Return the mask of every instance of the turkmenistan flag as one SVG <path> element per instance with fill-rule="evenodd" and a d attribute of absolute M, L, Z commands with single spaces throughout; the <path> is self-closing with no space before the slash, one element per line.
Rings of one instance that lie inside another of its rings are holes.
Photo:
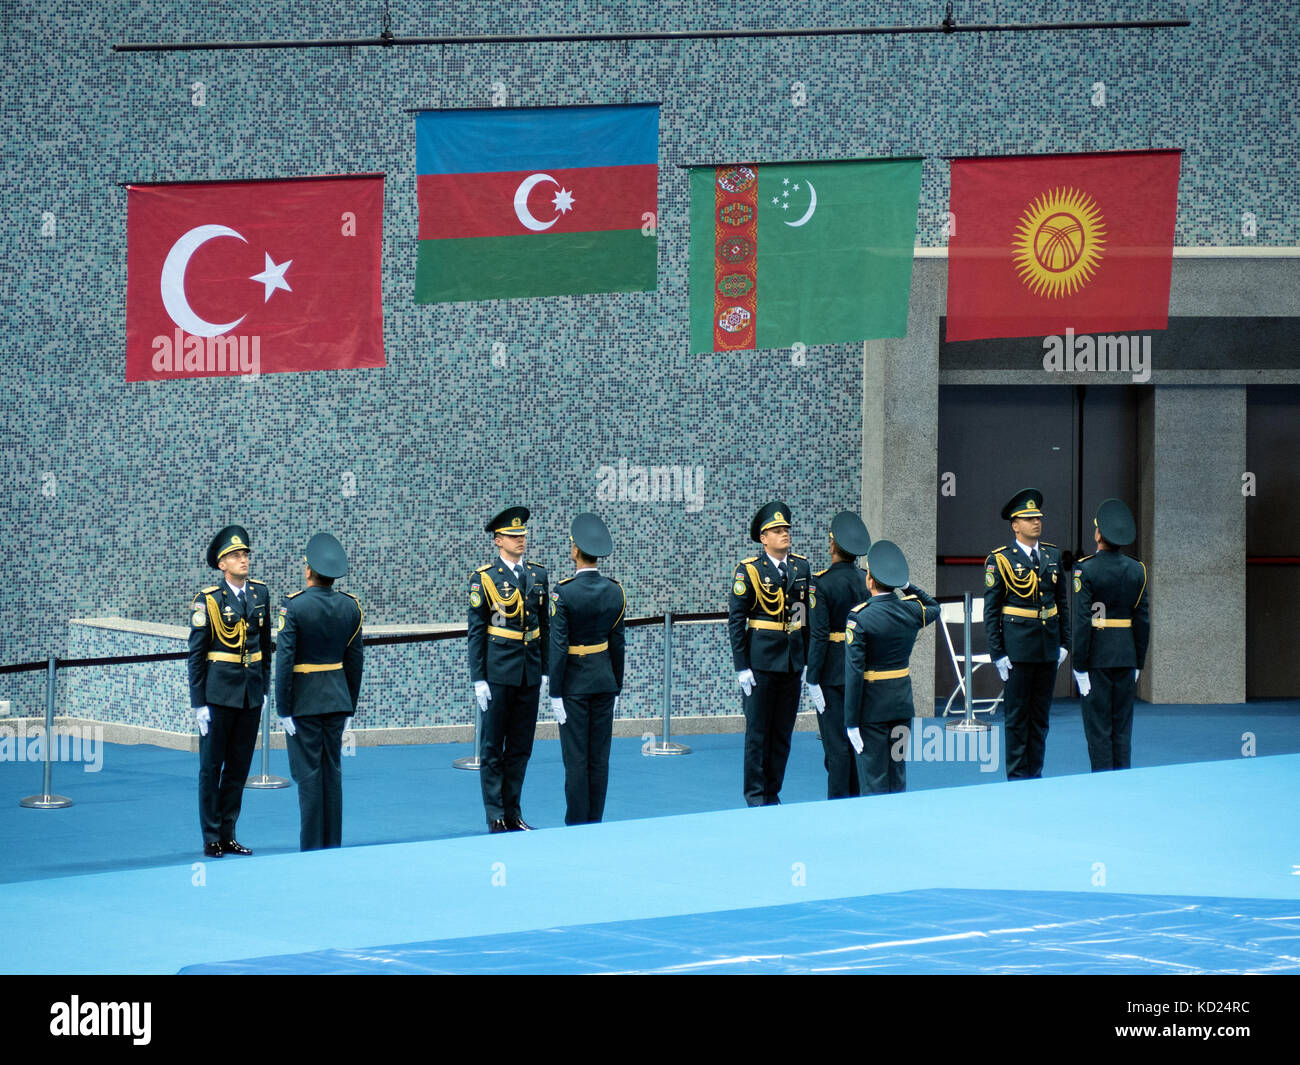
<path fill-rule="evenodd" d="M 657 247 L 655 232 L 657 205 L 658 105 L 428 111 L 416 115 L 419 229 L 416 302 L 460 301 L 586 293 L 652 290 L 656 287 Z"/>
<path fill-rule="evenodd" d="M 740 165 L 692 168 L 690 216 L 690 349 L 692 353 L 846 342 L 905 335 L 922 161 L 911 157 L 868 161 Z"/>

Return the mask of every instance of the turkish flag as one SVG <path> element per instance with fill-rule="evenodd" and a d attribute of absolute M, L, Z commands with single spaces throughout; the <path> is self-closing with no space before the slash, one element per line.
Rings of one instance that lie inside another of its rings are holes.
<path fill-rule="evenodd" d="M 949 241 L 946 339 L 950 341 L 1029 336 L 1106 333 L 1164 330 L 1167 326 L 1180 156 L 1178 150 L 952 160 L 950 206 L 954 228 Z"/>
<path fill-rule="evenodd" d="M 126 381 L 384 366 L 381 284 L 383 175 L 364 175 L 246 182 L 217 182 L 128 186 L 128 236 Z"/>

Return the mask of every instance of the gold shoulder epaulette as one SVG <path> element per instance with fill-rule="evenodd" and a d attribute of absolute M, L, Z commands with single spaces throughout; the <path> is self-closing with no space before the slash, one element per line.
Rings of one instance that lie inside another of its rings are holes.
<path fill-rule="evenodd" d="M 825 575 L 829 571 L 829 567 L 815 573 L 815 575 L 819 577 Z"/>
<path fill-rule="evenodd" d="M 545 571 L 545 566 L 539 563 L 530 561 L 526 563 L 530 568 L 532 568 L 540 570 Z"/>
<path fill-rule="evenodd" d="M 850 608 L 850 613 L 856 612 L 866 606 L 869 601 L 864 601 Z"/>
<path fill-rule="evenodd" d="M 217 591 L 220 585 L 215 585 L 201 589 L 200 594 L 209 594 L 213 593 Z"/>
<path fill-rule="evenodd" d="M 807 557 L 793 552 L 790 552 L 791 557 L 797 558 L 802 560 L 807 561 Z"/>
<path fill-rule="evenodd" d="M 359 604 L 359 600 L 355 594 L 345 591 L 341 593 L 352 599 Z"/>
<path fill-rule="evenodd" d="M 557 587 L 566 584 L 575 579 L 574 575 L 561 580 L 557 583 Z"/>
<path fill-rule="evenodd" d="M 1078 565 L 1078 564 L 1094 557 L 1092 554 L 1087 556 L 1083 556 L 1075 560 L 1075 564 Z"/>
<path fill-rule="evenodd" d="M 742 559 L 740 564 L 745 564 L 752 563 L 757 561 L 757 556 L 753 556 L 748 558 Z"/>
<path fill-rule="evenodd" d="M 490 570 L 493 566 L 492 562 L 479 567 L 474 572 L 481 573 Z"/>
<path fill-rule="evenodd" d="M 292 599 L 301 594 L 303 590 L 299 590 L 291 593 L 286 596 L 287 599 Z"/>
<path fill-rule="evenodd" d="M 1007 545 L 1002 545 L 990 551 L 990 555 L 995 554 L 999 552 L 1007 549 Z"/>
<path fill-rule="evenodd" d="M 1057 545 L 1053 543 L 1045 541 L 1038 541 L 1041 545 L 1055 548 Z"/>
<path fill-rule="evenodd" d="M 909 595 L 901 595 L 899 598 L 903 601 L 919 601 L 919 597 L 914 594 Z"/>
<path fill-rule="evenodd" d="M 249 577 L 247 579 L 248 583 L 260 585 L 266 588 L 266 582 L 256 579 Z"/>

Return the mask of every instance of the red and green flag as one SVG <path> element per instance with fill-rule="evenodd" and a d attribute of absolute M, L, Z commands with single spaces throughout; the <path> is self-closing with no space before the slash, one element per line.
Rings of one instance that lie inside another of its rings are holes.
<path fill-rule="evenodd" d="M 1077 334 L 1161 330 L 1167 327 L 1180 155 L 1177 150 L 1014 157 L 956 159 L 951 162 L 950 208 L 954 227 L 949 243 L 946 339 L 950 341 L 1064 334 L 1070 328 Z"/>
<path fill-rule="evenodd" d="M 419 221 L 415 302 L 448 302 L 656 289 L 657 265 L 658 104 L 624 106 L 428 111 L 416 115 Z"/>
<path fill-rule="evenodd" d="M 690 238 L 690 351 L 694 353 L 848 342 L 906 335 L 921 167 L 919 157 L 860 161 L 734 165 L 691 169 Z"/>

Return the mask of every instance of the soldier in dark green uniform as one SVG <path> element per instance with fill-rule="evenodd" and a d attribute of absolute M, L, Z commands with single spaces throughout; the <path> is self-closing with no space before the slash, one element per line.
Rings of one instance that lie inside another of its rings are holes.
<path fill-rule="evenodd" d="M 500 554 L 496 560 L 477 569 L 470 577 L 468 620 L 468 667 L 482 717 L 480 782 L 489 832 L 530 830 L 521 813 L 521 791 L 534 740 L 539 700 L 546 697 L 549 592 L 547 572 L 541 565 L 524 561 L 529 509 L 514 506 L 499 513 L 485 526 Z"/>
<path fill-rule="evenodd" d="M 1101 503 L 1094 520 L 1094 537 L 1098 554 L 1078 560 L 1073 573 L 1073 670 L 1081 694 L 1083 723 L 1093 772 L 1130 768 L 1133 709 L 1138 675 L 1146 656 L 1150 634 L 1148 585 L 1145 565 L 1118 550 L 1133 543 L 1136 536 L 1135 522 L 1127 505 L 1113 497 Z"/>
<path fill-rule="evenodd" d="M 276 679 L 277 711 L 285 728 L 292 777 L 298 787 L 301 851 L 340 847 L 342 840 L 341 740 L 357 707 L 363 669 L 362 608 L 354 595 L 333 589 L 334 580 L 347 575 L 349 567 L 342 545 L 330 534 L 318 533 L 307 544 L 304 573 L 306 588 L 287 597 L 277 620 Z"/>
<path fill-rule="evenodd" d="M 565 771 L 566 825 L 601 822 L 605 805 L 613 722 L 618 695 L 623 685 L 625 596 L 620 584 L 597 570 L 597 560 L 612 553 L 612 540 L 604 522 L 595 514 L 579 514 L 571 524 L 571 558 L 578 570 L 574 576 L 560 581 L 550 595 L 549 678 L 552 711 L 557 721 Z"/>
<path fill-rule="evenodd" d="M 764 545 L 762 554 L 744 559 L 735 569 L 729 601 L 729 636 L 738 683 L 743 692 L 746 727 L 744 750 L 744 794 L 748 806 L 777 805 L 791 746 L 809 640 L 811 573 L 806 557 L 790 553 L 790 510 L 784 502 L 772 501 L 760 508 L 750 523 L 751 540 Z"/>
<path fill-rule="evenodd" d="M 1040 540 L 1042 525 L 1042 494 L 1032 487 L 1019 492 L 1002 508 L 1001 517 L 1010 521 L 1014 539 L 1010 545 L 997 548 L 986 558 L 984 622 L 989 652 L 1004 685 L 1007 779 L 1037 778 L 1042 775 L 1051 701 L 1057 670 L 1067 656 L 1070 633 L 1064 574 L 1057 546 Z"/>
<path fill-rule="evenodd" d="M 190 618 L 188 666 L 191 702 L 200 732 L 199 808 L 205 856 L 219 858 L 228 853 L 248 855 L 253 852 L 236 840 L 235 831 L 262 710 L 270 687 L 271 628 L 269 591 L 264 583 L 250 579 L 251 541 L 244 527 L 230 524 L 215 536 L 207 551 L 208 566 L 223 571 L 221 583 L 203 589 L 193 599 Z"/>
<path fill-rule="evenodd" d="M 901 792 L 906 788 L 906 753 L 911 722 L 915 712 L 910 675 L 910 656 L 920 630 L 940 617 L 938 601 L 910 582 L 909 569 L 903 551 L 887 539 L 872 542 L 867 554 L 867 580 L 871 598 L 851 609 L 846 622 L 844 718 L 848 737 L 857 755 L 861 795 Z"/>
<path fill-rule="evenodd" d="M 856 558 L 866 554 L 871 545 L 868 529 L 858 515 L 845 511 L 832 518 L 829 537 L 832 565 L 816 574 L 810 591 L 811 611 L 811 637 L 806 678 L 810 699 L 818 710 L 818 724 L 824 750 L 824 761 L 828 776 L 827 799 L 858 796 L 859 782 L 856 758 L 847 736 L 844 720 L 844 657 L 846 622 L 850 609 L 868 598 L 866 575 L 856 564 Z"/>

